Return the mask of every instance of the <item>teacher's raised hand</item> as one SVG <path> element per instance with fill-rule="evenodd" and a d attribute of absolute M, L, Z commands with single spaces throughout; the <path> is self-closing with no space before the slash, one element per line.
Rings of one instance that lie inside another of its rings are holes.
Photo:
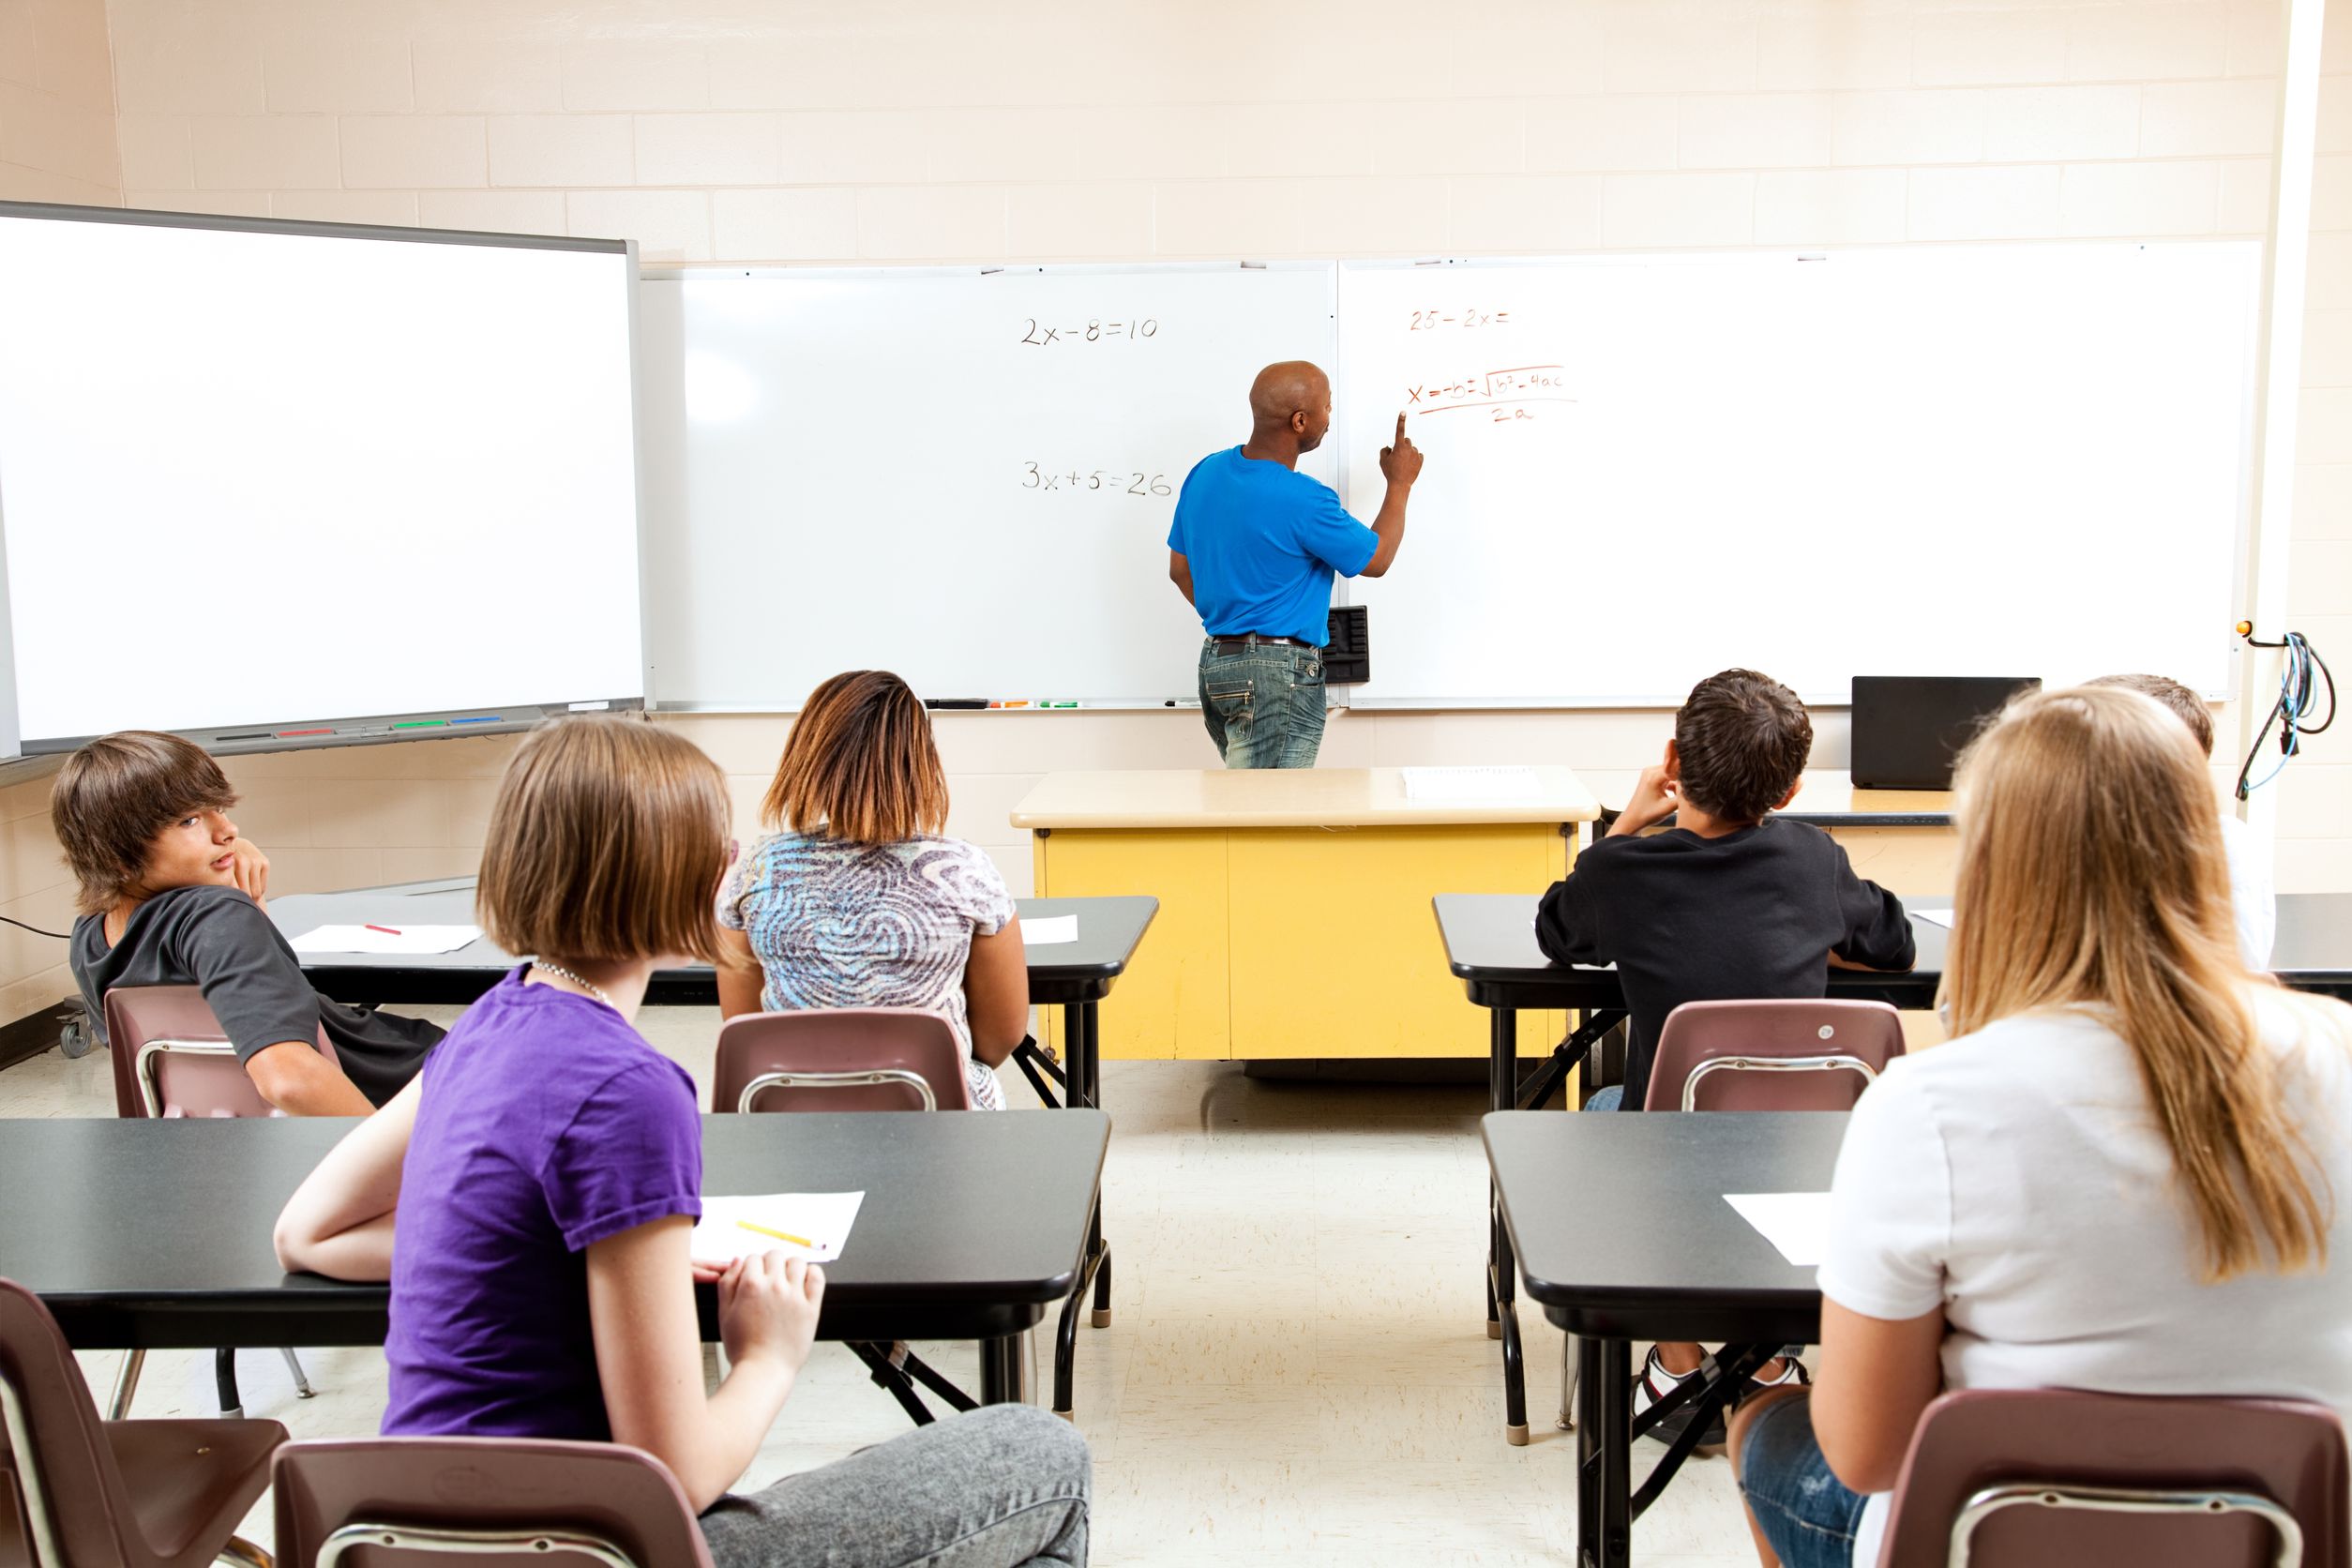
<path fill-rule="evenodd" d="M 1406 414 L 1399 412 L 1394 445 L 1380 449 L 1379 465 L 1383 476 L 1390 484 L 1410 486 L 1419 477 L 1425 456 L 1406 434 Z"/>

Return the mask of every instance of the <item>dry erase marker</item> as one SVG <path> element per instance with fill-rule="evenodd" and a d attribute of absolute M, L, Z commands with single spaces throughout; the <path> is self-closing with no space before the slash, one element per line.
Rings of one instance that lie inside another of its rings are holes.
<path fill-rule="evenodd" d="M 368 924 L 362 927 L 367 930 L 375 931 L 397 936 L 402 934 L 399 929 L 371 924 Z"/>
<path fill-rule="evenodd" d="M 818 1244 L 809 1239 L 745 1220 L 737 1220 L 741 1228 L 812 1250 L 817 1250 Z"/>

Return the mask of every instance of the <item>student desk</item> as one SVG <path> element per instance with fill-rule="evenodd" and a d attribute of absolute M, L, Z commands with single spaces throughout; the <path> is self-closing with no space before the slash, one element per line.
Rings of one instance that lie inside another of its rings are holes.
<path fill-rule="evenodd" d="M 1800 791 L 1788 809 L 1775 815 L 1821 827 L 1845 847 L 1857 873 L 1882 885 L 1910 888 L 1922 894 L 1949 894 L 1953 888 L 1957 840 L 1952 828 L 1951 792 L 1857 790 L 1845 771 L 1806 770 Z M 1628 772 L 1591 772 L 1582 776 L 1605 804 L 1611 821 L 1631 794 L 1639 774 Z"/>
<path fill-rule="evenodd" d="M 1064 1070 L 1042 1062 L 1043 1071 L 1057 1077 L 1069 1106 L 1101 1108 L 1099 1004 L 1121 977 L 1160 907 L 1150 896 L 1018 899 L 1023 921 L 1075 915 L 1078 937 L 1071 943 L 1030 947 L 1027 956 L 1031 1003 L 1062 1008 Z M 303 955 L 303 966 L 314 987 L 342 1002 L 384 1003 L 470 1003 L 520 961 L 484 937 L 453 953 L 419 956 Z M 268 901 L 268 912 L 289 941 L 322 925 L 474 924 L 475 878 L 455 878 L 330 894 L 289 896 Z M 1077 1305 L 1091 1286 L 1093 1326 L 1107 1326 L 1110 1316 L 1110 1257 L 1097 1217 L 1092 1224 L 1083 1277 L 1071 1295 L 1058 1335 L 1055 1409 L 1065 1414 L 1071 1410 L 1071 1373 Z M 697 965 L 656 972 L 645 995 L 648 1004 L 716 1005 L 716 983 L 710 965 Z M 1055 1096 L 1030 1060 L 1016 1059 L 1048 1108 Z"/>
<path fill-rule="evenodd" d="M 17 1120 L 0 1141 L 0 1191 L 44 1194 L 40 1201 L 0 1204 L 0 1273 L 39 1294 L 77 1349 L 121 1349 L 382 1345 L 386 1329 L 388 1289 L 284 1274 L 272 1255 L 272 1226 L 292 1191 L 353 1123 L 349 1119 L 127 1120 Z M 715 1194 L 862 1189 L 867 1194 L 843 1257 L 830 1264 L 819 1337 L 835 1340 L 972 1339 L 981 1342 L 981 1398 L 995 1403 L 1020 1398 L 1020 1335 L 1076 1288 L 1108 1141 L 1108 1117 L 1086 1109 L 1071 1114 L 796 1114 L 788 1138 L 756 1116 L 704 1117 L 705 1189 Z M 714 1289 L 697 1288 L 705 1342 L 717 1340 Z"/>
<path fill-rule="evenodd" d="M 1709 1116 L 1562 1115 L 1508 1111 L 1486 1115 L 1482 1131 L 1510 1239 L 1521 1261 L 1529 1292 L 1556 1325 L 1579 1337 L 1576 1424 L 1579 1561 L 1586 1568 L 1622 1568 L 1631 1561 L 1630 1526 L 1671 1479 L 1681 1459 L 1671 1449 L 1636 1493 L 1631 1483 L 1630 1340 L 1668 1339 L 1725 1344 L 1719 1359 L 1760 1364 L 1782 1346 L 1817 1340 L 1820 1302 L 1813 1267 L 1792 1265 L 1721 1198 L 1725 1192 L 1827 1191 L 1847 1117 L 1840 1112 Z"/>
<path fill-rule="evenodd" d="M 1463 984 L 1471 1002 L 1489 1010 L 1489 1106 L 1496 1111 L 1541 1108 L 1584 1061 L 1593 1046 L 1624 1018 L 1623 997 L 1614 969 L 1558 966 L 1543 956 L 1533 930 L 1536 900 L 1530 897 L 1449 894 L 1432 899 L 1452 975 Z M 2281 895 L 2272 970 L 2288 986 L 2352 1000 L 2352 894 Z M 1918 908 L 1949 907 L 1949 899 L 1928 897 L 1912 910 L 1918 960 L 1911 971 L 1896 973 L 1831 969 L 1826 990 L 1830 997 L 1882 1001 L 1902 1009 L 1931 1009 L 1941 979 L 1949 931 L 1916 916 Z M 1513 1243 L 1500 1221 L 1494 1229 L 1488 1279 L 1489 1334 L 1503 1341 L 1507 1435 L 1516 1443 L 1526 1440 L 1523 1363 L 1515 1316 L 1508 1309 L 1515 1291 Z M 1517 1071 L 1523 1011 L 1576 1010 L 1581 1021 L 1524 1080 Z"/>
<path fill-rule="evenodd" d="M 1523 803 L 1409 800 L 1402 769 L 1078 772 L 1048 775 L 1012 812 L 1012 824 L 1033 831 L 1037 891 L 1062 897 L 1150 890 L 1161 899 L 1160 932 L 1109 1004 L 1113 1053 L 1122 1057 L 1206 1059 L 1466 1056 L 1481 1051 L 1476 1025 L 1436 969 L 1424 907 L 1430 895 L 1455 887 L 1533 895 L 1565 873 L 1576 824 L 1594 819 L 1599 807 L 1570 769 L 1536 767 L 1537 791 Z M 1530 1049 L 1557 1038 L 1557 1020 L 1529 1019 Z"/>

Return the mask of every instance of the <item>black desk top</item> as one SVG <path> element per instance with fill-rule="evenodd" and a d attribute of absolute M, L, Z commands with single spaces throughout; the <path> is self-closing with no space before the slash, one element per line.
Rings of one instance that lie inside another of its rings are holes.
<path fill-rule="evenodd" d="M 1465 981 L 1471 1002 L 1486 1007 L 1592 1009 L 1623 1006 L 1622 993 L 1614 969 L 1557 965 L 1543 955 L 1534 933 L 1536 895 L 1439 895 L 1432 900 L 1453 975 Z M 1828 994 L 1838 998 L 1885 1001 L 1901 1008 L 1931 1009 L 1944 962 L 1948 929 L 1913 916 L 1918 962 L 1912 972 L 1892 973 L 1830 969 Z M 1950 907 L 1946 899 L 1923 900 L 1921 908 Z"/>
<path fill-rule="evenodd" d="M 354 1122 L 347 1120 L 128 1121 L 93 1118 L 0 1122 L 0 1274 L 39 1293 L 78 1348 L 382 1344 L 387 1289 L 284 1274 L 274 1259 L 270 1231 L 286 1198 Z M 705 1188 L 713 1194 L 864 1189 L 867 1196 L 843 1258 L 824 1266 L 829 1285 L 819 1334 L 827 1339 L 972 1339 L 1020 1333 L 1072 1289 L 1109 1135 L 1105 1113 L 1079 1111 L 705 1116 Z M 711 1290 L 701 1289 L 705 1338 L 716 1337 Z"/>
<path fill-rule="evenodd" d="M 1533 895 L 1440 895 L 1432 899 L 1452 973 L 1465 982 L 1470 1000 L 1481 1006 L 1521 1008 L 1598 1008 L 1623 1005 L 1614 971 L 1558 966 L 1545 957 L 1536 942 L 1532 925 L 1537 899 Z M 2352 894 L 2280 895 L 2272 969 L 2283 982 L 2295 988 L 2352 999 Z M 1915 916 L 1912 923 L 1919 953 L 1915 969 L 1902 975 L 1831 969 L 1827 992 L 1832 997 L 1882 1000 L 1902 1008 L 1929 1009 L 1944 966 L 1948 929 Z M 1920 899 L 1919 909 L 1950 908 L 1950 897 Z"/>
<path fill-rule="evenodd" d="M 1023 921 L 1067 915 L 1078 916 L 1077 942 L 1028 949 L 1031 1001 L 1042 1006 L 1099 1001 L 1120 976 L 1158 910 L 1155 897 L 1133 897 L 1018 899 Z M 384 1003 L 462 1003 L 476 999 L 519 961 L 484 938 L 454 953 L 418 956 L 363 955 L 305 955 L 304 967 L 315 987 L 342 1002 Z M 269 900 L 268 912 L 289 940 L 324 925 L 473 924 L 475 879 L 467 877 L 325 894 L 286 896 Z M 656 972 L 645 997 L 650 1004 L 713 1005 L 717 1002 L 715 973 L 707 964 Z"/>
<path fill-rule="evenodd" d="M 1577 1334 L 1611 1338 L 1807 1343 L 1818 1336 L 1819 1297 L 1813 1266 L 1792 1265 L 1721 1196 L 1726 1192 L 1827 1191 L 1847 1119 L 1846 1113 L 1611 1114 L 1513 1111 L 1487 1114 L 1483 1121 L 1484 1139 L 1528 1294 L 1560 1325 Z"/>

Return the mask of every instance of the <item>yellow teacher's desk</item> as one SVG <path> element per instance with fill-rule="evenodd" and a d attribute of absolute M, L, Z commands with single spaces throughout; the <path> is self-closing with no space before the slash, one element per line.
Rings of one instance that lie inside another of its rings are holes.
<path fill-rule="evenodd" d="M 1147 892 L 1161 901 L 1152 938 L 1102 1008 L 1101 1050 L 1112 1059 L 1232 1059 L 1486 1056 L 1488 1023 L 1447 971 L 1429 900 L 1439 893 L 1537 893 L 1566 873 L 1579 826 L 1597 818 L 1599 804 L 1569 768 L 1532 767 L 1533 788 L 1511 802 L 1408 794 L 1405 769 L 1067 772 L 1045 776 L 1010 816 L 1013 825 L 1033 831 L 1037 897 Z M 1564 1016 L 1529 1012 L 1521 1017 L 1523 1054 L 1542 1054 L 1562 1034 Z"/>

